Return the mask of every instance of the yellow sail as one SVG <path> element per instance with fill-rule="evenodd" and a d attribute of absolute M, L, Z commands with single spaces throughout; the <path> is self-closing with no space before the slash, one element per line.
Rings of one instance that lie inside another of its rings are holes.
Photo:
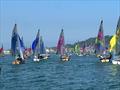
<path fill-rule="evenodd" d="M 110 41 L 110 50 L 108 51 L 112 52 L 115 48 L 116 42 L 116 35 L 113 35 L 113 36 Z"/>

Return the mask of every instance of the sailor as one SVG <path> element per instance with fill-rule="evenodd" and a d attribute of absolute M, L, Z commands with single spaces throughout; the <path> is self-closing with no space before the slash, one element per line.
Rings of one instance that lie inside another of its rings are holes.
<path fill-rule="evenodd" d="M 43 59 L 45 57 L 39 54 L 38 55 L 38 59 Z"/>
<path fill-rule="evenodd" d="M 101 55 L 97 56 L 101 59 L 100 60 L 106 59 Z"/>
<path fill-rule="evenodd" d="M 40 54 L 38 54 L 38 59 L 40 59 Z"/>
<path fill-rule="evenodd" d="M 20 62 L 20 64 L 23 64 L 24 62 L 20 56 L 19 54 L 16 60 Z"/>

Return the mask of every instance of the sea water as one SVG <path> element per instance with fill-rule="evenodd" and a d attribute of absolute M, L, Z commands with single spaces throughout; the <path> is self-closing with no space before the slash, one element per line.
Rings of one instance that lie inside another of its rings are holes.
<path fill-rule="evenodd" d="M 12 61 L 15 59 L 13 57 L 8 55 L 9 56 L 1 57 L 0 58 L 0 65 L 1 69 L 0 76 L 0 90 L 120 90 L 120 66 L 116 65 L 112 65 L 111 63 L 102 63 L 94 56 L 80 56 L 82 57 L 76 56 L 71 56 L 71 57 L 70 61 L 66 62 L 62 62 L 57 55 L 51 55 L 49 59 L 47 60 L 42 61 L 38 62 L 33 62 L 32 58 L 28 59 L 25 64 L 17 65 L 12 65 Z"/>

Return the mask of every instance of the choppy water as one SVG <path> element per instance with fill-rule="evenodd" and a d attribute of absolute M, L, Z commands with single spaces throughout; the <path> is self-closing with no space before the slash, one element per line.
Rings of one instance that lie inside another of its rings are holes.
<path fill-rule="evenodd" d="M 42 61 L 38 63 L 33 62 L 32 59 L 30 59 L 25 63 L 27 64 L 17 65 L 12 65 L 11 63 L 13 59 L 11 56 L 7 56 L 2 58 L 0 58 L 0 66 L 2 70 L 1 69 L 0 76 L 0 90 L 120 90 L 120 66 L 114 65 L 113 65 L 109 63 L 104 64 L 99 62 L 96 57 L 91 56 L 83 57 L 79 57 L 73 56 L 69 62 L 61 62 L 57 56 L 56 55 L 52 55 L 48 61 Z"/>

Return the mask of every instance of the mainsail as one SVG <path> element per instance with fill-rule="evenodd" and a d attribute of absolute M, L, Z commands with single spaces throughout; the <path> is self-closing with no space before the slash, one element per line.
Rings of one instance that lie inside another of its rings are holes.
<path fill-rule="evenodd" d="M 24 59 L 23 54 L 23 46 L 21 44 L 21 40 L 19 34 L 18 36 L 18 45 L 17 49 L 19 54 L 21 55 L 19 56 L 23 59 L 22 60 Z"/>
<path fill-rule="evenodd" d="M 103 25 L 103 19 L 100 24 L 100 26 L 99 30 L 98 35 L 95 42 L 95 48 L 96 54 L 103 54 L 103 53 L 105 50 L 105 42 L 104 38 Z"/>
<path fill-rule="evenodd" d="M 2 56 L 4 54 L 3 43 L 2 46 L 0 49 L 0 56 Z"/>
<path fill-rule="evenodd" d="M 20 37 L 17 31 L 17 24 L 15 24 L 12 34 L 11 45 L 11 49 L 12 55 L 17 56 L 15 55 L 20 55 L 21 58 L 24 59 L 23 56 L 23 52 L 22 48 L 23 46 L 23 42 Z"/>
<path fill-rule="evenodd" d="M 11 51 L 12 55 L 15 55 L 17 51 L 17 44 L 18 46 L 17 40 L 18 36 L 17 29 L 17 24 L 15 24 L 15 25 L 12 32 L 11 45 Z"/>
<path fill-rule="evenodd" d="M 115 52 L 116 40 L 116 35 L 117 34 L 113 35 L 110 41 L 110 47 L 109 51 L 111 52 Z"/>
<path fill-rule="evenodd" d="M 78 56 L 80 53 L 80 46 L 81 45 L 77 44 L 75 46 L 75 52 Z"/>
<path fill-rule="evenodd" d="M 119 18 L 116 29 L 116 42 L 117 40 L 116 45 L 116 54 L 117 56 L 120 55 L 120 15 Z"/>
<path fill-rule="evenodd" d="M 41 35 L 40 40 L 40 54 L 46 54 L 46 52 L 44 44 L 42 37 Z"/>
<path fill-rule="evenodd" d="M 23 41 L 23 37 L 20 38 L 19 36 L 19 38 L 22 50 L 25 51 L 25 45 Z"/>
<path fill-rule="evenodd" d="M 0 49 L 0 53 L 4 52 L 3 51 L 3 43 L 2 46 Z"/>
<path fill-rule="evenodd" d="M 110 41 L 110 48 L 109 50 L 111 53 L 112 51 L 115 58 L 119 56 L 120 56 L 120 16 L 117 24 L 115 36 L 114 34 Z"/>
<path fill-rule="evenodd" d="M 62 29 L 60 34 L 57 46 L 57 54 L 64 55 L 65 49 L 64 45 L 65 45 L 64 37 L 64 33 L 63 29 Z"/>
<path fill-rule="evenodd" d="M 40 30 L 38 30 L 37 35 L 35 39 L 32 44 L 32 48 L 34 56 L 36 54 L 40 54 Z"/>

